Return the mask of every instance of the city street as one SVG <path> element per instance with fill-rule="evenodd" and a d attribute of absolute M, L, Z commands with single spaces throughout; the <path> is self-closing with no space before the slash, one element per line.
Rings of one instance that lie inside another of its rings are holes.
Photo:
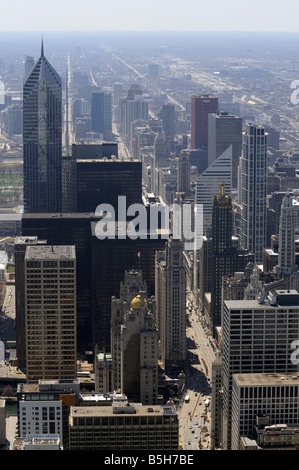
<path fill-rule="evenodd" d="M 0 340 L 4 340 L 5 342 L 10 341 L 15 341 L 15 286 L 10 284 L 6 286 L 6 293 L 5 298 L 3 304 L 2 310 L 0 313 Z"/>
<path fill-rule="evenodd" d="M 189 403 L 183 402 L 179 411 L 180 429 L 180 445 L 183 450 L 205 450 L 210 448 L 210 426 L 211 418 L 210 414 L 211 384 L 210 378 L 212 364 L 216 356 L 216 348 L 211 338 L 208 338 L 202 325 L 197 313 L 193 308 L 185 314 L 187 318 L 186 331 L 189 368 L 186 374 L 186 389 L 184 399 L 188 395 L 190 399 Z"/>

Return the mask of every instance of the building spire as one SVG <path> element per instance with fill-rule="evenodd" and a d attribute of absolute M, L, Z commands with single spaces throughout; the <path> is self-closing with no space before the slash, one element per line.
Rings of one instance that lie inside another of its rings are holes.
<path fill-rule="evenodd" d="M 221 182 L 220 187 L 220 197 L 223 198 L 225 197 L 225 183 L 223 182 Z"/>
<path fill-rule="evenodd" d="M 42 36 L 41 45 L 41 57 L 44 57 L 44 47 L 43 42 L 43 38 Z"/>

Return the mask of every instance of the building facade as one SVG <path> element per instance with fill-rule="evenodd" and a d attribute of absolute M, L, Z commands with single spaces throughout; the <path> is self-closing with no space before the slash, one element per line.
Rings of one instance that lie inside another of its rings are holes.
<path fill-rule="evenodd" d="M 62 207 L 62 90 L 61 79 L 52 66 L 45 57 L 42 45 L 41 56 L 23 85 L 23 138 L 24 160 L 24 211 L 28 213 L 44 212 L 60 212 Z"/>
<path fill-rule="evenodd" d="M 72 407 L 70 416 L 69 433 L 70 450 L 103 450 L 107 451 L 134 450 L 151 450 L 155 451 L 160 450 L 178 450 L 179 444 L 179 424 L 177 414 L 173 406 L 158 406 L 150 407 L 141 405 L 124 403 L 116 403 L 112 406 L 90 407 Z"/>
<path fill-rule="evenodd" d="M 26 247 L 25 262 L 25 330 L 26 352 L 26 374 L 28 383 L 35 383 L 42 379 L 76 379 L 77 365 L 76 283 L 76 258 L 74 246 L 34 246 L 30 245 Z"/>
<path fill-rule="evenodd" d="M 223 331 L 223 398 L 222 421 L 223 425 L 222 440 L 222 448 L 226 450 L 231 449 L 232 441 L 232 380 L 234 374 L 253 373 L 275 373 L 297 372 L 297 365 L 292 362 L 292 342 L 298 340 L 299 330 L 299 295 L 297 291 L 277 290 L 274 294 L 270 293 L 268 297 L 254 300 L 234 300 L 224 302 Z"/>
<path fill-rule="evenodd" d="M 208 115 L 208 165 L 210 166 L 228 147 L 232 146 L 232 188 L 236 189 L 238 184 L 237 171 L 242 150 L 242 118 L 224 111 L 219 111 L 216 113 Z"/>
<path fill-rule="evenodd" d="M 267 137 L 268 135 L 263 127 L 248 122 L 243 133 L 242 154 L 240 161 L 241 173 L 241 181 L 239 181 L 241 193 L 241 202 L 242 207 L 241 212 L 241 242 L 242 248 L 251 252 L 254 254 L 256 263 L 263 263 L 263 250 L 266 246 L 266 224 L 267 202 L 266 198 L 267 188 Z"/>
<path fill-rule="evenodd" d="M 298 403 L 299 391 L 299 379 L 298 374 L 290 373 L 266 373 L 246 374 L 233 374 L 232 399 L 232 450 L 240 450 L 240 438 L 255 435 L 255 427 L 258 416 L 267 416 L 271 425 L 294 425 L 298 424 L 299 415 L 299 407 Z M 272 430 L 269 429 L 270 436 Z M 276 441 L 278 440 L 278 436 L 276 436 Z M 283 434 L 283 429 L 280 433 Z"/>
<path fill-rule="evenodd" d="M 209 113 L 216 113 L 218 109 L 218 98 L 215 96 L 207 94 L 196 96 L 191 96 L 191 149 L 197 149 L 208 146 L 208 117 Z"/>
<path fill-rule="evenodd" d="M 179 240 L 171 239 L 166 244 L 165 251 L 156 253 L 155 270 L 155 276 L 156 292 L 155 292 L 157 312 L 157 321 L 160 337 L 160 351 L 163 365 L 167 371 L 174 367 L 184 369 L 186 364 L 186 335 L 185 331 L 186 311 L 186 273 L 183 252 L 183 243 Z"/>

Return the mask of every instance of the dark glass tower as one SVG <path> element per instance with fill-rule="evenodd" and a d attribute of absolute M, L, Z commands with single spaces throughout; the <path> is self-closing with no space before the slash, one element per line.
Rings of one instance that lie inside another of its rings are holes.
<path fill-rule="evenodd" d="M 61 211 L 62 199 L 62 86 L 60 77 L 45 57 L 42 44 L 41 55 L 24 84 L 23 91 L 23 139 L 24 161 L 24 211 L 28 213 L 44 213 Z"/>

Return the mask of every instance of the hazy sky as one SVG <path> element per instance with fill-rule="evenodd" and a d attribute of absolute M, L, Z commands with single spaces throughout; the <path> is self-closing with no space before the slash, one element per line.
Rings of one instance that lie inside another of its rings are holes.
<path fill-rule="evenodd" d="M 177 30 L 188 31 L 283 31 L 299 32 L 299 0 L 293 0 L 145 0 L 6 0 L 2 0 L 0 10 L 2 31 L 101 31 L 157 31 L 173 31 Z"/>

